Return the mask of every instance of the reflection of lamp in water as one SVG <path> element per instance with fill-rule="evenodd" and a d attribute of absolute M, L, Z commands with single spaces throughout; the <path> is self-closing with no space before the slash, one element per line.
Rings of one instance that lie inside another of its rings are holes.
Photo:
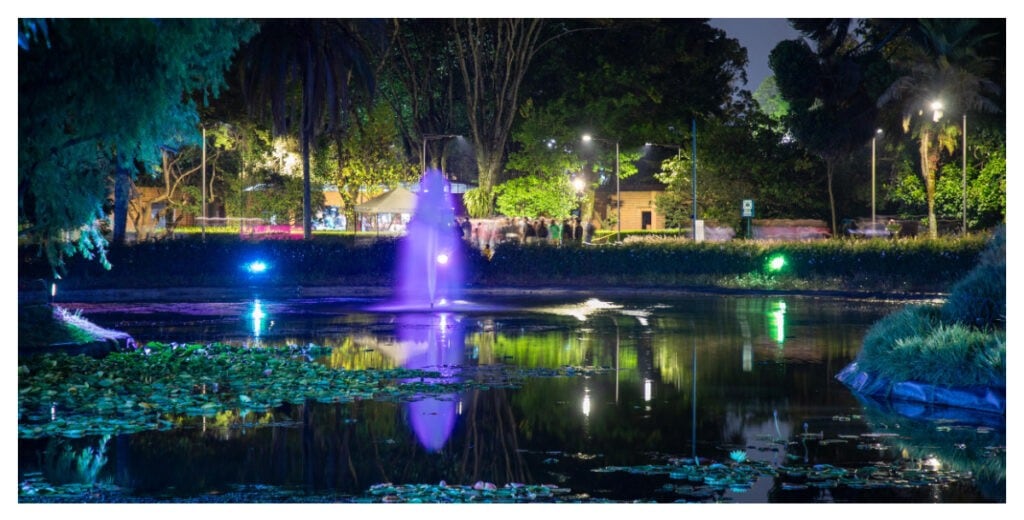
<path fill-rule="evenodd" d="M 251 315 L 254 336 L 258 338 L 260 336 L 262 325 L 262 321 L 265 315 L 262 309 L 260 301 L 258 299 L 254 301 L 254 308 Z"/>
<path fill-rule="evenodd" d="M 774 333 L 773 336 L 777 343 L 783 344 L 785 339 L 785 325 L 786 303 L 783 301 L 778 301 L 773 306 L 770 315 L 772 318 L 772 328 Z"/>
<path fill-rule="evenodd" d="M 652 398 L 652 379 L 644 379 L 644 402 L 650 402 Z"/>
<path fill-rule="evenodd" d="M 584 416 L 589 417 L 591 409 L 591 401 L 589 392 L 589 388 L 585 388 L 585 393 L 582 402 L 582 412 Z"/>

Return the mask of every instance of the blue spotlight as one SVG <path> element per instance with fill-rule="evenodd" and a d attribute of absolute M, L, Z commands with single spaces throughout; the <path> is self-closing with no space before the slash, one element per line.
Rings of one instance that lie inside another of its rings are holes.
<path fill-rule="evenodd" d="M 249 263 L 245 265 L 246 270 L 251 273 L 256 274 L 265 272 L 268 268 L 267 264 L 262 261 L 258 260 Z"/>

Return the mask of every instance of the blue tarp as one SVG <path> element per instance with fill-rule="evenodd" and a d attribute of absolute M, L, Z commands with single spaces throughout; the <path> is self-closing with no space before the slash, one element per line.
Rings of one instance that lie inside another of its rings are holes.
<path fill-rule="evenodd" d="M 976 386 L 956 387 L 939 386 L 915 381 L 895 381 L 861 370 L 855 361 L 836 374 L 836 378 L 857 393 L 878 399 L 894 401 L 902 401 L 947 407 L 962 408 L 1006 416 L 1006 396 L 1005 387 Z"/>

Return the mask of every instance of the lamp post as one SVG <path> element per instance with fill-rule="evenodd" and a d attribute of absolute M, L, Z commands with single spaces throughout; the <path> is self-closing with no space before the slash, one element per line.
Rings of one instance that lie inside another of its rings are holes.
<path fill-rule="evenodd" d="M 876 228 L 876 143 L 877 137 L 883 133 L 881 129 L 877 129 L 875 134 L 872 139 L 871 180 L 871 203 L 872 225 L 871 229 L 873 235 L 877 229 Z"/>
<path fill-rule="evenodd" d="M 966 172 L 967 144 L 966 138 L 967 132 L 967 124 L 966 111 L 963 115 L 962 126 L 962 235 L 966 236 L 967 230 L 966 208 L 967 196 L 966 190 L 967 186 Z"/>
<path fill-rule="evenodd" d="M 201 228 L 202 232 L 201 234 L 203 242 L 205 241 L 206 219 L 207 214 L 206 199 L 207 192 L 206 179 L 206 130 L 204 126 L 202 129 L 202 158 L 201 162 L 202 178 L 202 223 Z"/>
<path fill-rule="evenodd" d="M 616 223 L 617 227 L 616 236 L 616 242 L 620 241 L 621 227 L 621 202 L 619 178 L 619 140 L 614 140 L 615 150 L 615 156 L 616 160 L 615 167 L 616 191 L 616 203 L 617 219 Z M 611 144 L 610 140 L 594 137 L 588 134 L 584 134 L 582 138 L 584 142 L 595 140 Z"/>
<path fill-rule="evenodd" d="M 421 169 L 423 173 L 426 173 L 426 155 L 427 145 L 428 141 L 435 140 L 458 137 L 458 135 L 452 134 L 428 134 L 423 136 L 421 162 Z"/>

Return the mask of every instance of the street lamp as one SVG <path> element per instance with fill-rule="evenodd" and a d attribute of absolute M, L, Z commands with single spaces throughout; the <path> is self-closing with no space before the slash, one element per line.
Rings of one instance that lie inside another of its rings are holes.
<path fill-rule="evenodd" d="M 882 129 L 877 129 L 875 134 L 872 139 L 871 187 L 872 225 L 872 237 L 877 230 L 876 225 L 876 143 L 877 137 L 883 133 Z"/>
<path fill-rule="evenodd" d="M 616 201 L 617 221 L 616 242 L 620 241 L 621 227 L 621 202 L 619 178 L 619 140 L 614 140 L 616 161 L 615 166 L 616 192 Z M 582 138 L 584 142 L 595 140 L 611 144 L 610 140 L 594 137 L 589 134 L 584 134 Z"/>
<path fill-rule="evenodd" d="M 423 136 L 422 148 L 421 163 L 421 169 L 423 173 L 426 173 L 426 155 L 427 145 L 428 141 L 459 137 L 458 135 L 452 134 L 428 134 Z"/>

